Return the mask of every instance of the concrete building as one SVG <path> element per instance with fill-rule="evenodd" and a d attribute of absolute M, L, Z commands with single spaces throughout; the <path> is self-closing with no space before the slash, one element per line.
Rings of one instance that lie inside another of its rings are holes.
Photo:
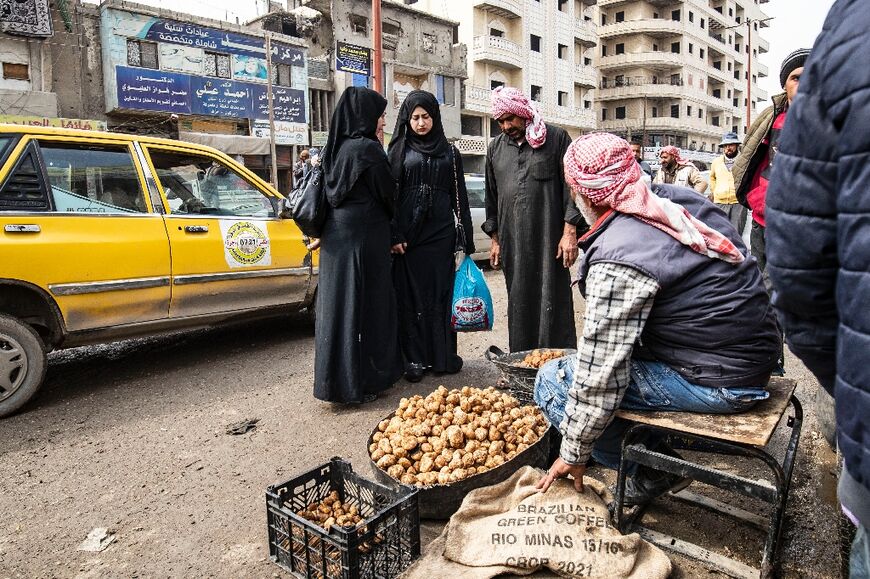
<path fill-rule="evenodd" d="M 33 3 L 28 12 L 24 9 L 4 12 L 0 17 L 0 122 L 88 128 L 105 128 L 105 113 L 100 65 L 99 16 L 95 6 L 72 2 L 66 2 L 63 11 L 56 7 L 49 9 L 49 3 Z"/>
<path fill-rule="evenodd" d="M 499 129 L 489 115 L 491 90 L 502 85 L 518 87 L 539 103 L 545 121 L 564 127 L 574 137 L 595 129 L 594 90 L 598 83 L 598 75 L 593 67 L 594 49 L 597 42 L 594 6 L 597 0 L 421 0 L 418 5 L 432 13 L 447 14 L 463 23 L 459 29 L 459 39 L 470 47 L 462 124 L 463 139 L 458 144 L 467 157 L 466 166 L 481 170 L 483 156 L 489 139 L 499 134 Z"/>
<path fill-rule="evenodd" d="M 765 16 L 760 6 L 767 0 L 598 0 L 598 29 L 599 47 L 595 60 L 601 78 L 596 97 L 598 128 L 629 138 L 644 139 L 644 145 L 654 147 L 673 145 L 694 151 L 715 151 L 722 134 L 728 131 L 745 133 L 747 100 L 751 98 L 752 117 L 765 106 L 768 96 L 758 85 L 758 78 L 768 76 L 768 69 L 758 61 L 758 55 L 768 51 L 769 44 L 762 36 Z"/>
<path fill-rule="evenodd" d="M 447 137 L 454 140 L 460 136 L 460 110 L 462 81 L 466 78 L 466 48 L 457 41 L 458 23 L 392 0 L 382 0 L 382 11 L 384 96 L 388 99 L 385 141 L 389 142 L 399 108 L 410 90 L 421 89 L 434 93 L 442 104 L 442 119 Z M 324 142 L 333 105 L 347 87 L 354 86 L 372 86 L 368 75 L 337 70 L 336 48 L 339 42 L 359 47 L 365 53 L 371 49 L 371 3 L 367 0 L 311 0 L 303 4 L 290 0 L 287 11 L 282 14 L 281 26 L 293 31 L 309 43 L 309 69 L 313 75 L 311 80 L 312 130 Z M 274 29 L 276 18 L 264 18 L 264 27 Z"/>
<path fill-rule="evenodd" d="M 100 32 L 105 109 L 111 130 L 163 135 L 212 146 L 239 158 L 252 170 L 268 180 L 270 175 L 268 72 L 266 37 L 263 31 L 119 0 L 106 0 L 100 4 Z M 307 47 L 300 39 L 280 34 L 271 34 L 272 108 L 274 112 L 279 190 L 285 192 L 291 188 L 291 171 L 295 146 L 308 145 L 310 112 L 308 98 Z"/>

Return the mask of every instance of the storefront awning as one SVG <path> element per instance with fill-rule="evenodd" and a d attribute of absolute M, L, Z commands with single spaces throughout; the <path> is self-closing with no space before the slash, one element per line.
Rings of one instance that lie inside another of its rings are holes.
<path fill-rule="evenodd" d="M 195 143 L 212 147 L 228 155 L 270 155 L 270 140 L 265 138 L 237 135 L 215 134 L 196 132 L 187 132 L 179 131 L 179 140 Z"/>

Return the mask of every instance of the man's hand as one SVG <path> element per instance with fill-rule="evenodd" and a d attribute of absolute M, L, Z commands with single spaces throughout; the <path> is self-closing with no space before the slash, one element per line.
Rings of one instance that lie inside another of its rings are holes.
<path fill-rule="evenodd" d="M 497 269 L 500 265 L 500 247 L 497 235 L 493 235 L 491 239 L 490 256 L 489 260 L 490 264 L 493 269 Z"/>
<path fill-rule="evenodd" d="M 566 227 L 557 249 L 556 259 L 563 259 L 563 264 L 565 268 L 571 267 L 577 259 L 579 252 L 577 245 L 576 229 L 572 226 L 570 229 Z"/>
<path fill-rule="evenodd" d="M 586 465 L 571 465 L 567 463 L 560 457 L 552 465 L 545 476 L 536 484 L 536 488 L 542 493 L 545 493 L 556 479 L 565 477 L 569 474 L 573 476 L 575 489 L 582 493 L 584 489 L 582 480 L 586 469 Z"/>
<path fill-rule="evenodd" d="M 396 254 L 404 255 L 407 247 L 407 243 L 397 243 L 391 247 L 391 253 Z"/>
<path fill-rule="evenodd" d="M 307 242 L 306 248 L 310 251 L 314 251 L 319 248 L 321 244 L 321 240 L 320 239 L 310 238 L 310 240 L 308 244 Z"/>

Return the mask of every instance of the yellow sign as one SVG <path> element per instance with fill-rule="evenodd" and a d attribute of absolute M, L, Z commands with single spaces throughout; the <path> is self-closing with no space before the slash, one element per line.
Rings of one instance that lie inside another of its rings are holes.
<path fill-rule="evenodd" d="M 105 121 L 82 119 L 58 118 L 31 116 L 7 115 L 0 115 L 0 123 L 31 126 L 52 127 L 87 130 L 97 130 L 104 131 L 108 129 Z"/>

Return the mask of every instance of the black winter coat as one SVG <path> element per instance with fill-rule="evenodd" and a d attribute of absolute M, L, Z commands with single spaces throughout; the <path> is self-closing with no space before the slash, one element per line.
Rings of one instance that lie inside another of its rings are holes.
<path fill-rule="evenodd" d="M 838 441 L 846 464 L 840 485 L 840 500 L 866 527 L 870 527 L 870 333 L 870 128 L 870 13 L 865 0 L 838 0 L 831 10 L 802 75 L 799 92 L 789 110 L 767 196 L 767 266 L 774 289 L 773 297 L 791 350 L 801 358 L 828 391 L 835 394 Z"/>

